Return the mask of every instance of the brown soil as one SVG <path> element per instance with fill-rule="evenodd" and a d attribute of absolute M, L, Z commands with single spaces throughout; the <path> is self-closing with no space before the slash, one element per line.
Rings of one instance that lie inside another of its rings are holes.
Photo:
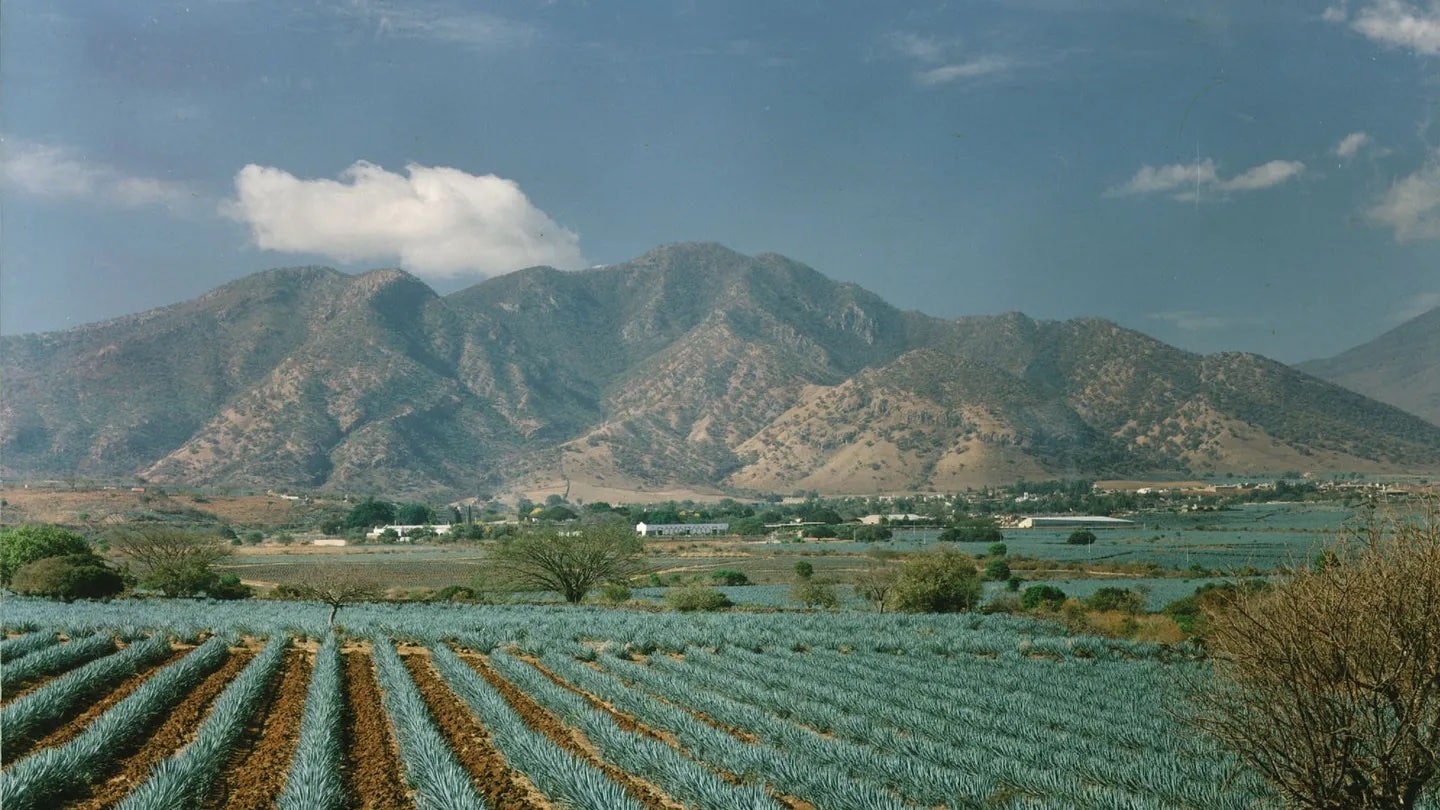
<path fill-rule="evenodd" d="M 491 738 L 461 699 L 450 690 L 428 662 L 428 655 L 406 655 L 403 659 L 440 730 L 448 741 L 457 758 L 471 775 L 473 783 L 488 805 L 496 810 L 525 810 L 529 808 L 549 808 L 550 804 L 523 775 L 511 769 L 501 753 L 494 748 Z"/>
<path fill-rule="evenodd" d="M 205 806 L 213 808 L 256 810 L 272 807 L 281 790 L 295 751 L 312 663 L 303 651 L 289 651 L 285 656 L 277 679 L 248 723 L 244 735 L 212 790 Z"/>
<path fill-rule="evenodd" d="M 403 779 L 397 748 L 387 721 L 371 658 L 365 652 L 351 651 L 344 654 L 345 711 L 343 725 L 344 757 L 342 771 L 351 810 L 413 810 L 414 805 Z"/>
<path fill-rule="evenodd" d="M 66 744 L 84 732 L 92 722 L 111 707 L 127 697 L 154 674 L 183 657 L 185 651 L 175 651 L 166 659 L 126 679 L 99 700 L 86 706 L 80 714 L 69 719 L 59 718 L 60 725 L 48 734 L 32 742 L 21 740 L 6 740 L 4 747 L 5 765 L 16 761 L 29 752 Z"/>
<path fill-rule="evenodd" d="M 519 656 L 534 666 L 551 681 L 584 698 L 590 705 L 607 713 L 623 729 L 664 743 L 689 756 L 673 734 L 652 728 L 600 698 L 571 684 L 545 667 L 539 660 L 528 656 Z M 767 784 L 766 789 L 776 801 L 793 810 L 815 810 L 814 806 L 804 800 L 774 791 Z M 741 785 L 744 781 L 730 772 L 709 768 L 719 777 L 732 784 Z"/>
<path fill-rule="evenodd" d="M 485 659 L 473 654 L 463 655 L 464 660 L 501 693 L 506 700 L 532 730 L 542 733 L 562 748 L 599 769 L 628 792 L 634 798 L 647 808 L 677 808 L 683 806 L 668 797 L 652 784 L 601 760 L 596 749 L 580 732 L 565 725 L 539 704 L 493 670 Z"/>
<path fill-rule="evenodd" d="M 247 651 L 232 653 L 222 666 L 199 683 L 168 715 L 162 724 L 136 749 L 127 754 L 117 752 L 111 776 L 107 781 L 91 785 L 87 794 L 70 806 L 79 810 L 96 810 L 118 802 L 148 776 L 154 766 L 170 756 L 193 738 L 213 702 L 223 690 L 244 668 L 254 656 Z"/>

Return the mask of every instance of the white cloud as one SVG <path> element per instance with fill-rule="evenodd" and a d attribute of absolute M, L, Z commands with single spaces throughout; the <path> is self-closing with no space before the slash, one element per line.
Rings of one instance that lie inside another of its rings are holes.
<path fill-rule="evenodd" d="M 915 78 L 922 84 L 931 86 L 966 79 L 973 79 L 1010 71 L 1015 65 L 1010 59 L 997 56 L 984 56 L 976 59 L 964 62 L 949 64 L 918 72 Z"/>
<path fill-rule="evenodd" d="M 903 56 L 922 62 L 937 63 L 944 60 L 945 46 L 934 38 L 905 32 L 896 32 L 887 36 L 886 40 L 893 49 Z"/>
<path fill-rule="evenodd" d="M 1370 220 L 1393 228 L 1397 241 L 1440 238 L 1440 160 L 1433 154 L 1426 164 L 1410 175 L 1395 181 L 1380 201 L 1366 212 Z"/>
<path fill-rule="evenodd" d="M 457 169 L 409 164 L 406 177 L 361 160 L 345 171 L 339 180 L 302 180 L 279 168 L 248 165 L 235 175 L 237 198 L 223 205 L 223 212 L 250 226 L 255 243 L 262 249 L 318 253 L 344 261 L 394 260 L 418 275 L 447 278 L 468 275 L 491 275 L 541 263 L 565 269 L 577 269 L 587 265 L 579 250 L 579 237 L 534 206 L 514 181 L 492 175 L 472 175 Z"/>
<path fill-rule="evenodd" d="M 524 23 L 457 5 L 431 2 L 392 2 L 388 0 L 352 0 L 348 4 L 335 7 L 340 13 L 372 27 L 376 36 L 409 39 L 423 39 L 483 49 L 492 49 L 526 44 L 534 39 L 537 33 L 534 27 Z"/>
<path fill-rule="evenodd" d="M 1334 154 L 1343 159 L 1349 159 L 1358 153 L 1362 148 L 1370 143 L 1371 138 L 1366 132 L 1358 131 L 1345 136 L 1334 148 Z"/>
<path fill-rule="evenodd" d="M 1226 181 L 1221 182 L 1218 187 L 1228 191 L 1249 191 L 1269 188 L 1283 183 L 1304 171 L 1305 165 L 1298 161 L 1274 160 L 1252 168 Z"/>
<path fill-rule="evenodd" d="M 128 209 L 162 206 L 178 212 L 190 206 L 195 196 L 184 184 L 148 177 L 133 175 L 107 164 L 89 161 L 64 147 L 24 141 L 8 141 L 4 143 L 3 177 L 8 187 L 33 196 L 55 199 L 72 200 Z"/>
<path fill-rule="evenodd" d="M 1424 55 L 1440 55 L 1440 5 L 1432 0 L 1425 6 L 1404 0 L 1369 0 L 1351 16 L 1345 6 L 1330 6 L 1322 15 L 1324 20 L 1334 23 L 1348 23 L 1351 29 L 1373 41 L 1389 47 L 1405 48 Z"/>
<path fill-rule="evenodd" d="M 1425 314 L 1440 306 L 1440 291 L 1427 291 L 1410 296 L 1402 307 L 1391 315 L 1391 321 L 1398 324 L 1408 321 Z"/>
<path fill-rule="evenodd" d="M 1201 192 L 1211 190 L 1222 192 L 1245 192 L 1259 190 L 1279 185 L 1302 173 L 1306 166 L 1300 161 L 1275 160 L 1256 166 L 1228 179 L 1221 179 L 1214 160 L 1207 159 L 1185 164 L 1174 164 L 1157 167 L 1143 166 L 1127 183 L 1106 191 L 1106 196 L 1127 196 L 1169 192 L 1175 201 L 1188 202 L 1199 200 Z"/>

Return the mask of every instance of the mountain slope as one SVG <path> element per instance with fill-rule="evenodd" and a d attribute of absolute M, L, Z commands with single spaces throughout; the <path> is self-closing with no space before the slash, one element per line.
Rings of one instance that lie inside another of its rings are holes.
<path fill-rule="evenodd" d="M 1440 427 L 1251 354 L 1196 356 L 1100 319 L 1040 323 L 1017 313 L 949 321 L 897 310 L 874 295 L 777 255 L 745 256 L 711 243 L 664 246 L 624 264 L 574 273 L 531 267 L 443 297 L 400 270 L 350 276 L 316 267 L 258 273 L 190 302 L 67 332 L 0 338 L 0 463 L 9 477 L 129 477 L 210 486 L 293 486 L 392 493 L 467 495 L 510 487 L 560 489 L 573 484 L 614 492 L 672 488 L 782 491 L 947 490 L 1030 477 L 1200 471 L 1437 469 L 1440 465 Z"/>
<path fill-rule="evenodd" d="M 1322 379 L 1338 384 L 1371 398 L 1393 405 L 1436 424 L 1440 424 L 1440 308 L 1436 308 L 1403 324 L 1373 340 L 1330 358 L 1300 363 L 1297 368 Z"/>

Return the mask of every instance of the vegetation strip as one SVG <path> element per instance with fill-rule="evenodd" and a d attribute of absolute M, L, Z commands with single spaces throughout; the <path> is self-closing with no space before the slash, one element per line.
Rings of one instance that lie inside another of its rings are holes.
<path fill-rule="evenodd" d="M 344 756 L 342 772 L 351 810 L 412 810 L 415 806 L 403 781 L 398 751 L 384 711 L 375 673 L 368 654 L 357 650 L 344 654 Z"/>
<path fill-rule="evenodd" d="M 83 734 L 93 722 L 111 708 L 127 698 L 147 681 L 186 655 L 190 651 L 172 649 L 165 659 L 127 679 L 108 694 L 90 705 L 81 713 L 32 743 L 15 746 L 13 753 L 10 741 L 5 739 L 5 754 L 17 760 L 29 752 L 63 746 Z"/>
<path fill-rule="evenodd" d="M 58 643 L 60 639 L 56 633 L 49 631 L 35 631 L 25 635 L 0 641 L 0 663 L 8 664 L 33 652 Z"/>
<path fill-rule="evenodd" d="M 340 810 L 345 801 L 344 782 L 341 771 L 344 704 L 341 658 L 334 634 L 327 636 L 317 652 L 304 699 L 304 707 L 300 717 L 299 737 L 282 792 L 276 803 L 278 810 Z"/>
<path fill-rule="evenodd" d="M 134 644 L 122 651 L 89 663 L 51 680 L 43 687 L 17 699 L 0 710 L 0 727 L 4 734 L 5 754 L 12 759 L 28 750 L 28 746 L 41 732 L 61 721 L 99 691 L 137 673 L 143 667 L 168 656 L 171 652 L 168 638 L 158 634 Z"/>
<path fill-rule="evenodd" d="M 606 714 L 618 728 L 672 748 L 676 753 L 713 772 L 715 776 L 736 787 L 745 787 L 745 782 L 739 775 L 716 769 L 713 764 L 694 759 L 674 734 L 654 728 L 640 721 L 633 716 L 620 710 L 613 704 L 570 683 L 558 675 L 537 658 L 521 658 L 554 684 L 583 699 L 591 707 Z M 797 810 L 811 807 L 808 803 L 794 797 L 769 792 L 768 797 L 780 805 Z M 758 801 L 748 806 L 764 807 L 763 801 Z M 677 796 L 683 799 L 683 790 L 676 790 Z"/>
<path fill-rule="evenodd" d="M 718 810 L 754 810 L 779 807 L 761 788 L 734 786 L 692 761 L 667 744 L 621 728 L 607 713 L 596 708 L 574 692 L 558 685 L 531 665 L 498 650 L 491 653 L 490 663 L 496 672 L 553 715 L 577 726 L 580 733 L 604 756 L 606 773 L 635 774 L 649 780 L 687 806 Z"/>
<path fill-rule="evenodd" d="M 481 721 L 508 762 L 523 774 L 557 805 L 588 810 L 642 810 L 642 806 L 621 787 L 588 763 L 559 747 L 548 737 L 531 729 L 501 693 L 447 646 L 438 642 L 431 649 L 431 659 L 440 675 Z"/>
<path fill-rule="evenodd" d="M 267 810 L 273 806 L 284 782 L 287 768 L 294 758 L 311 668 L 305 651 L 292 649 L 285 653 L 275 687 L 269 691 L 252 717 L 241 742 L 216 781 L 205 806 L 229 810 Z"/>
<path fill-rule="evenodd" d="M 550 806 L 537 789 L 507 763 L 504 757 L 494 746 L 489 734 L 459 698 L 448 689 L 430 664 L 428 656 L 410 655 L 404 657 L 406 665 L 429 708 L 456 755 L 472 776 L 472 781 L 493 810 L 518 810 Z"/>
<path fill-rule="evenodd" d="M 79 807 L 100 807 L 118 800 L 150 765 L 178 747 L 220 689 L 243 664 L 244 656 L 230 656 L 225 640 L 214 638 L 146 681 L 129 696 L 99 717 L 84 733 L 60 748 L 43 749 L 16 763 L 0 779 L 0 806 L 10 810 L 48 810 L 64 798 L 89 793 L 89 799 L 80 803 Z M 139 746 L 140 739 L 164 718 L 164 722 Z M 104 784 L 96 781 L 109 772 L 119 774 Z"/>
<path fill-rule="evenodd" d="M 468 775 L 455 758 L 443 736 L 436 730 L 430 714 L 414 683 L 391 643 L 386 638 L 372 638 L 373 655 L 384 704 L 400 750 L 400 758 L 419 810 L 461 810 L 484 809 L 486 805 L 476 792 Z"/>
<path fill-rule="evenodd" d="M 263 650 L 224 690 L 215 702 L 192 742 L 170 758 L 157 764 L 147 779 L 118 806 L 118 810 L 182 810 L 198 806 L 208 792 L 245 729 L 246 723 L 253 714 L 278 670 L 290 641 L 287 635 L 270 640 Z"/>
<path fill-rule="evenodd" d="M 89 636 L 63 644 L 58 644 L 30 654 L 0 669 L 0 690 L 9 691 L 20 684 L 42 676 L 55 675 L 104 655 L 114 652 L 116 648 L 115 637 L 108 633 L 100 632 Z"/>

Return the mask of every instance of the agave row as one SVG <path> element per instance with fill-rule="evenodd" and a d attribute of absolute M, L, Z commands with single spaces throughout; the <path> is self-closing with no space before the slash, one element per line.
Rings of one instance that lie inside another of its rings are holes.
<path fill-rule="evenodd" d="M 165 658 L 171 650 L 168 638 L 159 634 L 131 645 L 121 652 L 91 662 L 54 679 L 41 688 L 23 696 L 0 710 L 0 726 L 7 744 L 30 740 L 37 730 L 62 718 L 95 693 L 139 672 L 143 667 Z"/>
<path fill-rule="evenodd" d="M 490 655 L 490 663 L 499 673 L 555 714 L 578 727 L 610 763 L 623 770 L 640 775 L 656 783 L 668 794 L 689 806 L 706 810 L 778 810 L 779 805 L 761 788 L 753 786 L 736 786 L 728 783 L 668 745 L 619 727 L 609 715 L 593 707 L 582 697 L 552 681 L 533 667 L 501 651 L 496 651 Z"/>
<path fill-rule="evenodd" d="M 675 700 L 662 700 L 615 677 L 586 667 L 565 656 L 556 654 L 544 657 L 544 664 L 569 682 L 603 699 L 649 726 L 673 734 L 686 753 L 718 770 L 730 773 L 748 781 L 764 781 L 782 792 L 796 796 L 817 806 L 842 810 L 898 810 L 906 806 L 887 790 L 851 778 L 845 770 L 816 760 L 805 753 L 763 743 L 748 743 L 699 719 L 693 712 L 677 706 Z M 627 667 L 626 675 L 634 675 L 638 667 Z"/>
<path fill-rule="evenodd" d="M 198 807 L 210 790 L 277 672 L 290 640 L 284 636 L 271 639 L 267 645 L 225 689 L 214 703 L 192 742 L 168 759 L 156 765 L 147 779 L 118 806 L 119 810 L 181 810 Z"/>
<path fill-rule="evenodd" d="M 306 697 L 295 756 L 277 804 L 278 810 L 337 810 L 345 800 L 341 771 L 342 743 L 343 694 L 341 658 L 336 639 L 332 635 L 327 637 L 318 651 Z"/>
<path fill-rule="evenodd" d="M 60 798 L 97 777 L 113 761 L 117 751 L 125 749 L 145 733 L 207 675 L 219 667 L 229 654 L 225 642 L 219 638 L 208 641 L 146 681 L 129 696 L 96 719 L 80 736 L 63 746 L 41 750 L 21 760 L 0 776 L 0 806 L 10 810 L 41 810 L 57 805 Z"/>
<path fill-rule="evenodd" d="M 385 707 L 400 750 L 400 757 L 419 810 L 467 810 L 487 807 L 476 792 L 468 774 L 455 758 L 447 741 L 435 727 L 426 704 L 393 646 L 386 638 L 372 638 L 374 658 Z"/>
<path fill-rule="evenodd" d="M 116 650 L 115 637 L 108 632 L 100 632 L 63 644 L 57 644 L 29 654 L 11 664 L 7 664 L 0 673 L 0 690 L 9 689 L 16 685 L 41 676 L 57 674 Z"/>
<path fill-rule="evenodd" d="M 544 735 L 531 730 L 504 697 L 445 645 L 438 644 L 432 647 L 432 660 L 437 670 L 451 688 L 470 708 L 489 732 L 495 745 L 509 765 L 523 774 L 553 801 L 565 807 L 580 810 L 640 810 L 640 805 L 618 785 L 602 772 L 561 748 Z"/>
<path fill-rule="evenodd" d="M 9 663 L 39 649 L 56 644 L 59 640 L 58 635 L 52 631 L 34 631 L 18 637 L 0 641 L 0 663 Z"/>

